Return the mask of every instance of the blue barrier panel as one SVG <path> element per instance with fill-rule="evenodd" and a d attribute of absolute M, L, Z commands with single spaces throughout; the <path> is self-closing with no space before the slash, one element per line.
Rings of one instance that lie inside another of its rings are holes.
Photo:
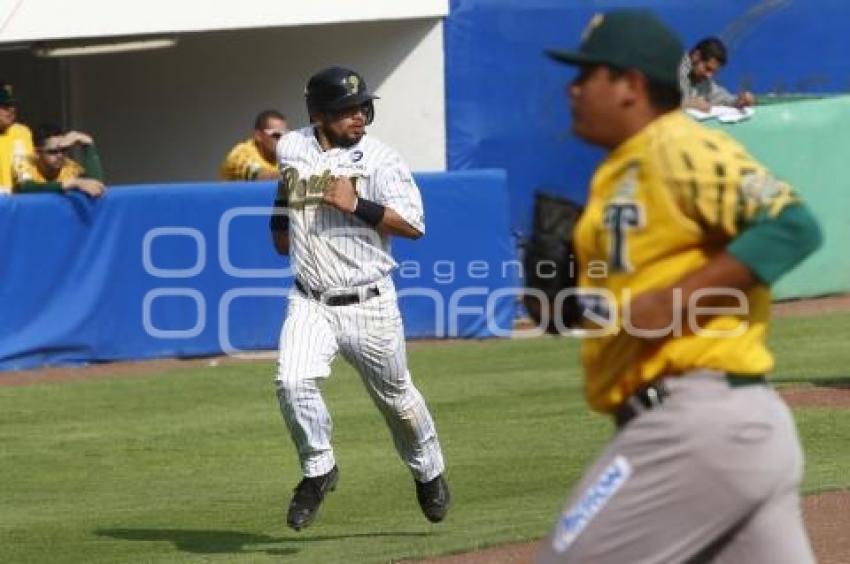
<path fill-rule="evenodd" d="M 204 184 L 114 187 L 99 201 L 78 194 L 17 196 L 0 199 L 0 371 L 47 365 L 178 356 L 194 356 L 275 348 L 292 276 L 287 258 L 275 255 L 266 224 L 275 186 L 269 183 Z M 408 337 L 490 337 L 510 329 L 515 311 L 516 270 L 501 267 L 516 260 L 510 232 L 506 178 L 502 171 L 470 171 L 461 173 L 417 175 L 426 209 L 427 235 L 418 241 L 394 241 L 396 259 L 405 268 L 396 275 Z"/>
<path fill-rule="evenodd" d="M 501 335 L 512 328 L 520 275 L 515 243 L 510 233 L 510 213 L 505 171 L 492 170 L 446 173 L 420 174 L 416 177 L 422 191 L 426 213 L 426 235 L 418 241 L 399 239 L 393 240 L 393 252 L 400 266 L 395 277 L 408 336 L 417 338 L 438 337 L 485 337 Z"/>

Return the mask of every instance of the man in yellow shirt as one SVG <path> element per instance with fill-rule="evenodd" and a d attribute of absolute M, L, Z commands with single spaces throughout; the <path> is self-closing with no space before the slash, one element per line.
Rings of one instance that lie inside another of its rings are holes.
<path fill-rule="evenodd" d="M 225 158 L 220 167 L 220 179 L 234 181 L 257 180 L 276 180 L 279 176 L 275 152 L 277 142 L 287 131 L 287 122 L 285 116 L 276 110 L 267 110 L 260 113 L 255 119 L 254 130 L 250 138 L 234 146 Z"/>
<path fill-rule="evenodd" d="M 815 562 L 800 515 L 799 494 L 803 457 L 791 412 L 764 378 L 775 362 L 765 342 L 771 304 L 770 285 L 820 245 L 819 226 L 791 187 L 774 177 L 727 134 L 701 126 L 681 112 L 678 68 L 682 51 L 681 40 L 648 10 L 616 10 L 593 17 L 577 51 L 549 51 L 555 60 L 578 67 L 578 74 L 568 87 L 575 135 L 609 151 L 592 178 L 587 204 L 573 235 L 586 334 L 582 350 L 587 398 L 592 408 L 613 416 L 618 432 L 582 479 L 538 556 L 541 563 L 769 562 L 773 564 L 806 564 Z"/>
<path fill-rule="evenodd" d="M 18 193 L 51 192 L 64 192 L 70 190 L 78 190 L 94 197 L 100 197 L 104 191 L 102 166 L 93 139 L 87 134 L 75 131 L 65 132 L 56 125 L 46 124 L 37 127 L 34 135 L 36 150 L 35 154 L 26 158 L 17 168 L 14 191 Z M 79 146 L 82 154 L 82 165 L 67 156 L 71 148 Z"/>
<path fill-rule="evenodd" d="M 16 123 L 18 102 L 14 95 L 12 85 L 0 81 L 0 195 L 11 194 L 14 186 L 15 170 L 20 167 L 25 159 L 33 155 L 33 145 L 32 136 L 29 128 L 22 124 Z"/>

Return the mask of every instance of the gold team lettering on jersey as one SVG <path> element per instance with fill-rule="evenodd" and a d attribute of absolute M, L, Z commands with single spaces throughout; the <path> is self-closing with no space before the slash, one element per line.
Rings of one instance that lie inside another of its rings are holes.
<path fill-rule="evenodd" d="M 312 175 L 308 178 L 301 178 L 299 172 L 295 167 L 290 166 L 283 169 L 281 174 L 282 182 L 288 195 L 288 204 L 291 209 L 302 209 L 307 206 L 315 206 L 323 203 L 325 190 L 335 178 L 328 168 L 319 175 Z M 353 175 L 350 179 L 355 188 L 358 177 Z"/>
<path fill-rule="evenodd" d="M 332 179 L 331 172 L 328 168 L 320 175 L 312 175 L 308 178 L 302 179 L 298 171 L 295 167 L 290 166 L 282 170 L 282 182 L 286 188 L 288 196 L 289 207 L 295 209 L 302 209 L 306 206 L 312 205 L 314 206 L 322 203 L 325 190 Z"/>

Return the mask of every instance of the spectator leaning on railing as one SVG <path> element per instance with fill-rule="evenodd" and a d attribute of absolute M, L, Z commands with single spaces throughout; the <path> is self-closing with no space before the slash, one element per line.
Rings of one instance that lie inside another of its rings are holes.
<path fill-rule="evenodd" d="M 743 91 L 735 96 L 715 81 L 714 77 L 726 64 L 728 59 L 727 50 L 722 41 L 715 37 L 709 37 L 701 40 L 689 51 L 683 57 L 679 70 L 679 81 L 683 96 L 682 104 L 684 108 L 691 108 L 706 112 L 710 111 L 712 106 L 732 106 L 740 108 L 755 105 L 755 98 L 751 92 Z"/>
<path fill-rule="evenodd" d="M 15 186 L 14 191 L 18 193 L 47 192 L 64 192 L 70 190 L 78 190 L 95 197 L 102 195 L 104 191 L 102 166 L 93 139 L 87 134 L 75 131 L 65 132 L 56 125 L 47 124 L 37 126 L 34 137 L 36 150 L 34 155 L 27 157 L 16 171 Z M 80 146 L 82 156 L 82 165 L 66 155 L 73 146 Z"/>
<path fill-rule="evenodd" d="M 0 80 L 0 195 L 11 193 L 14 185 L 15 169 L 20 167 L 24 160 L 33 155 L 33 144 L 32 135 L 28 127 L 22 124 L 16 123 L 18 102 L 14 95 L 12 86 Z"/>
<path fill-rule="evenodd" d="M 287 131 L 287 122 L 285 116 L 276 110 L 265 110 L 256 117 L 252 137 L 242 142 L 232 148 L 221 164 L 219 173 L 222 180 L 236 181 L 255 180 L 272 180 L 277 179 L 279 175 L 275 152 L 277 142 Z"/>

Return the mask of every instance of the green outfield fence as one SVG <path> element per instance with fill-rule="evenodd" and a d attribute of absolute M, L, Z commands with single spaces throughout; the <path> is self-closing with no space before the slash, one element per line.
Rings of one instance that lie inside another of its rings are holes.
<path fill-rule="evenodd" d="M 780 281 L 774 289 L 775 299 L 800 298 L 850 292 L 850 95 L 826 98 L 804 100 L 787 98 L 783 101 L 771 99 L 769 104 L 761 105 L 767 99 L 761 97 L 754 116 L 749 121 L 725 125 L 711 120 L 707 125 L 725 130 L 747 146 L 752 153 L 778 176 L 792 184 L 807 202 L 819 220 L 825 237 L 824 245 L 798 268 Z"/>

